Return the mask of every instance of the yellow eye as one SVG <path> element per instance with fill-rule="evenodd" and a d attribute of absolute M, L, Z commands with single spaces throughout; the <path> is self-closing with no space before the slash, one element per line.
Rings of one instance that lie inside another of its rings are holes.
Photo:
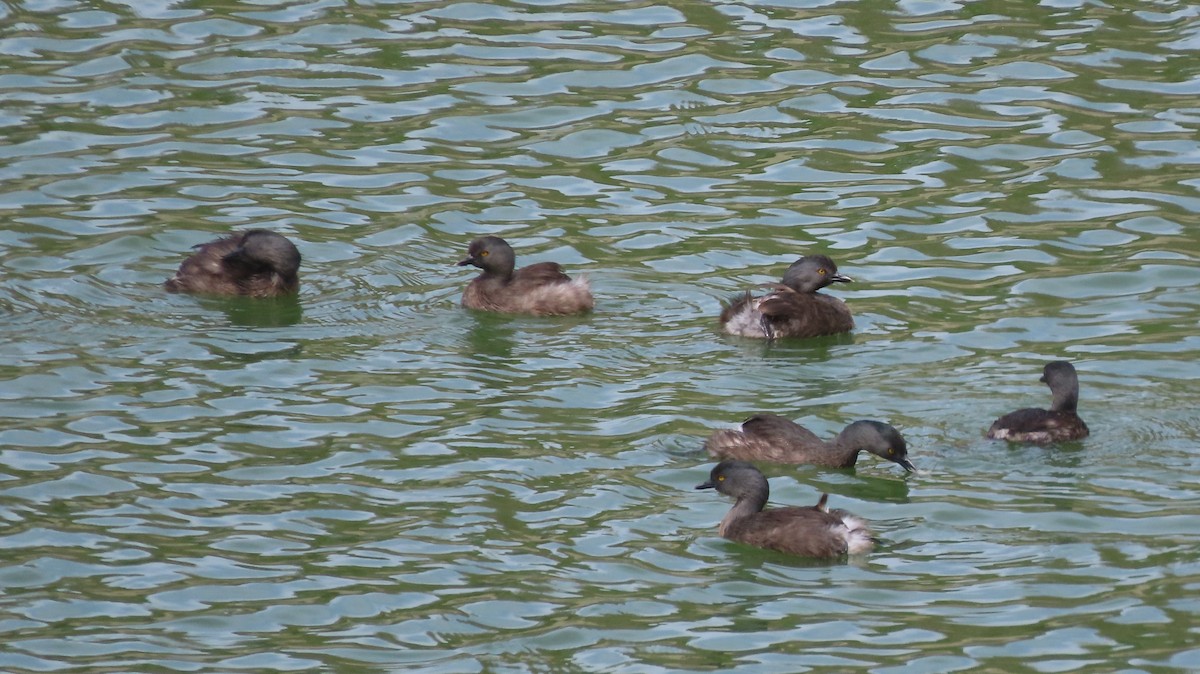
<path fill-rule="evenodd" d="M 895 452 L 894 448 L 889 447 L 888 452 L 889 455 L 894 455 L 895 453 Z"/>
<path fill-rule="evenodd" d="M 486 257 L 489 255 L 489 251 L 485 250 L 484 250 L 479 253 L 480 257 Z"/>
<path fill-rule="evenodd" d="M 718 476 L 717 480 L 722 482 L 726 479 L 724 475 L 720 475 L 722 476 Z"/>
<path fill-rule="evenodd" d="M 824 275 L 827 273 L 826 269 L 822 268 L 819 268 L 818 270 L 818 274 L 823 275 Z"/>

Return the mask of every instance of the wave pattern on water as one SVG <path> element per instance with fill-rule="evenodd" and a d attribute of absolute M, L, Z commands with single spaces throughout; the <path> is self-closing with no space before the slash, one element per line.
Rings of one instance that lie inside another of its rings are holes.
<path fill-rule="evenodd" d="M 1195 583 L 1200 524 L 1196 326 L 1200 320 L 1196 195 L 1195 8 L 1167 3 L 1130 10 L 1082 2 L 716 3 L 659 4 L 310 2 L 104 5 L 67 1 L 0 6 L 0 207 L 7 219 L 0 237 L 0 495 L 4 671 L 403 668 L 409 671 L 993 671 L 1197 671 Z M 819 493 L 875 522 L 881 549 L 844 565 L 790 559 L 723 541 L 714 532 L 729 503 L 691 488 L 708 474 L 702 437 L 763 410 L 798 419 L 826 438 L 856 418 L 886 419 L 904 432 L 919 473 L 909 476 L 868 456 L 852 471 L 767 466 L 775 504 L 812 504 Z M 853 336 L 768 345 L 723 337 L 714 323 L 722 299 L 777 277 L 801 253 L 829 253 L 856 282 L 836 289 L 857 317 Z M 593 281 L 595 314 L 556 320 L 470 314 L 457 305 L 473 270 L 454 266 L 473 236 L 506 236 L 523 262 L 554 260 Z M 169 295 L 160 288 L 192 246 L 245 226 L 287 234 L 305 255 L 299 299 L 263 303 Z M 982 439 L 990 420 L 1015 408 L 1049 403 L 1040 365 L 1061 357 L 1078 364 L 1090 439 L 1057 447 L 1006 446 Z"/>

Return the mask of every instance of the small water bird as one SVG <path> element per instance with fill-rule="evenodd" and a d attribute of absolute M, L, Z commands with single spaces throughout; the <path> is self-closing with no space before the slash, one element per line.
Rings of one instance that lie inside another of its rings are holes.
<path fill-rule="evenodd" d="M 1052 394 L 1050 409 L 1023 408 L 1002 416 L 993 423 L 986 434 L 988 438 L 1006 440 L 1012 442 L 1047 443 L 1082 439 L 1090 434 L 1086 424 L 1077 414 L 1079 388 L 1077 372 L 1072 364 L 1066 361 L 1053 361 L 1045 364 L 1040 381 L 1048 385 Z"/>
<path fill-rule="evenodd" d="M 299 285 L 298 272 L 302 257 L 295 245 L 282 235 L 264 229 L 250 229 L 196 246 L 196 251 L 183 262 L 173 277 L 164 282 L 166 291 L 218 295 L 238 295 L 254 297 L 271 297 L 296 293 Z"/>
<path fill-rule="evenodd" d="M 906 441 L 892 425 L 872 420 L 859 420 L 848 425 L 831 441 L 824 441 L 808 429 L 786 418 L 771 414 L 758 414 L 749 418 L 737 429 L 725 429 L 714 431 L 704 444 L 710 456 L 717 459 L 759 460 L 780 463 L 805 464 L 842 468 L 854 467 L 860 451 L 866 451 L 903 466 L 907 471 L 915 471 L 915 466 L 908 460 Z"/>
<path fill-rule="evenodd" d="M 753 465 L 745 461 L 725 460 L 717 464 L 710 472 L 709 480 L 696 486 L 695 489 L 713 489 L 735 499 L 735 504 L 719 524 L 718 533 L 724 538 L 754 546 L 807 557 L 833 558 L 848 554 L 858 554 L 870 551 L 876 543 L 865 520 L 840 509 L 827 510 L 827 494 L 823 494 L 816 506 L 763 509 L 769 497 L 769 485 L 765 476 Z"/>
<path fill-rule="evenodd" d="M 836 264 L 826 255 L 806 255 L 790 265 L 779 283 L 762 284 L 771 291 L 761 297 L 755 297 L 749 290 L 733 299 L 723 307 L 719 320 L 725 331 L 733 335 L 770 340 L 786 337 L 811 337 L 849 332 L 855 327 L 852 316 L 844 301 L 817 291 L 833 283 L 847 283 L 853 281 L 850 277 L 838 272 Z"/>
<path fill-rule="evenodd" d="M 586 278 L 571 279 L 557 262 L 540 262 L 515 270 L 515 256 L 512 248 L 503 238 L 485 235 L 470 242 L 467 257 L 457 263 L 459 266 L 472 265 L 484 271 L 467 285 L 462 297 L 462 305 L 470 309 L 506 313 L 529 314 L 540 316 L 577 314 L 591 310 L 595 304 Z"/>

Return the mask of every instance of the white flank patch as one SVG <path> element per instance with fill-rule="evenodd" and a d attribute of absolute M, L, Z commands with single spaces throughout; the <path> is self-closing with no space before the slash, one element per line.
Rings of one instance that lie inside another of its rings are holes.
<path fill-rule="evenodd" d="M 873 538 L 865 530 L 857 529 L 849 532 L 847 538 L 848 554 L 860 554 L 868 552 L 873 549 L 875 542 Z"/>
<path fill-rule="evenodd" d="M 766 339 L 766 335 L 762 326 L 762 314 L 748 303 L 725 323 L 725 331 L 730 334 L 741 336 Z"/>
<path fill-rule="evenodd" d="M 875 541 L 871 534 L 866 521 L 856 516 L 844 512 L 837 514 L 841 517 L 843 525 L 839 527 L 834 527 L 834 530 L 843 536 L 847 544 L 847 550 L 849 554 L 860 554 L 868 552 L 874 547 Z"/>

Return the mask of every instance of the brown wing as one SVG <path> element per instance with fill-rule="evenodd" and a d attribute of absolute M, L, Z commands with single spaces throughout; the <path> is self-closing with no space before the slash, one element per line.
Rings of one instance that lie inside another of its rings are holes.
<path fill-rule="evenodd" d="M 807 557 L 824 558 L 838 557 L 847 553 L 848 549 L 847 539 L 848 529 L 838 517 L 811 507 L 789 507 L 766 510 L 738 520 L 730 525 L 725 535 L 729 539 L 755 546 Z"/>
<path fill-rule="evenodd" d="M 743 433 L 775 444 L 798 447 L 809 446 L 819 446 L 823 444 L 819 437 L 806 428 L 786 418 L 772 414 L 757 414 L 744 421 L 741 428 Z"/>
<path fill-rule="evenodd" d="M 783 337 L 810 337 L 848 332 L 854 328 L 853 318 L 844 302 L 834 297 L 819 293 L 797 293 L 789 289 L 775 292 L 763 298 L 758 305 L 758 309 L 769 321 L 776 336 Z"/>
<path fill-rule="evenodd" d="M 526 285 L 535 287 L 550 284 L 570 282 L 570 278 L 558 263 L 550 262 L 541 262 L 526 266 L 515 271 L 508 285 Z"/>
<path fill-rule="evenodd" d="M 780 463 L 799 463 L 837 467 L 854 466 L 856 453 L 851 453 L 848 457 L 807 429 L 785 418 L 770 414 L 760 414 L 747 419 L 739 430 L 720 430 L 713 433 L 705 443 L 706 451 L 715 458 L 770 461 Z"/>
<path fill-rule="evenodd" d="M 169 292 L 204 293 L 211 294 L 239 294 L 241 290 L 235 278 L 229 275 L 222 262 L 223 258 L 237 249 L 243 237 L 239 235 L 233 235 L 195 246 L 196 251 L 183 262 L 173 278 L 167 280 L 164 285 Z"/>
<path fill-rule="evenodd" d="M 242 246 L 247 233 L 243 232 L 195 246 L 196 251 L 182 263 L 175 276 L 163 283 L 167 291 L 220 295 L 241 295 L 255 297 L 272 297 L 296 292 L 298 288 L 298 278 L 295 274 L 285 277 L 272 267 L 260 265 L 249 265 L 224 259 Z"/>
<path fill-rule="evenodd" d="M 987 437 L 1020 442 L 1051 442 L 1084 438 L 1090 433 L 1084 421 L 1074 413 L 1033 408 L 1024 408 L 1005 415 L 995 421 L 988 430 Z"/>
<path fill-rule="evenodd" d="M 595 305 L 587 280 L 583 278 L 571 279 L 556 262 L 541 262 L 518 269 L 506 283 L 502 278 L 482 274 L 469 284 L 463 295 L 463 305 L 469 308 L 503 312 L 538 315 L 567 315 L 590 311 Z"/>

